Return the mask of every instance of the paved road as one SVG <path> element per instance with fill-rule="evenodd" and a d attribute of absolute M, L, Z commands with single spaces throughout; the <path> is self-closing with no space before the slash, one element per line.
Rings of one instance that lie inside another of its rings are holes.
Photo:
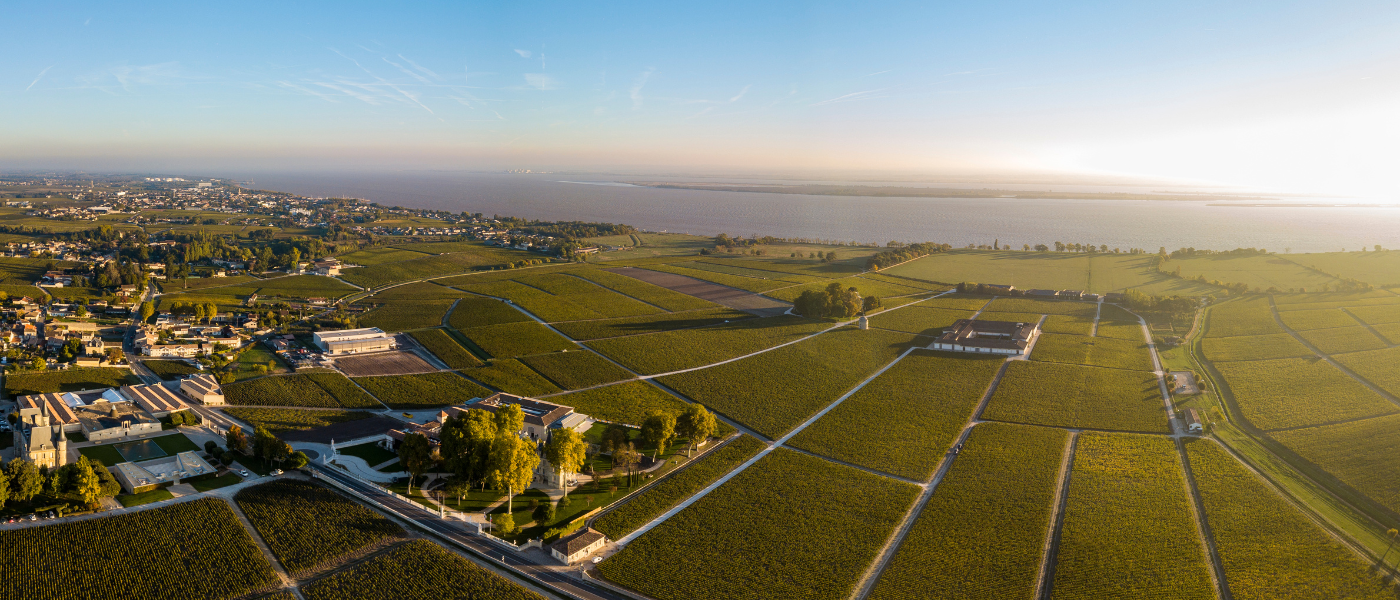
<path fill-rule="evenodd" d="M 566 597 L 587 600 L 628 600 L 622 596 L 559 573 L 562 565 L 535 553 L 518 553 L 506 551 L 467 532 L 465 524 L 453 521 L 443 521 L 420 509 L 418 505 L 391 495 L 379 487 L 368 484 L 333 467 L 312 463 L 311 467 L 322 477 L 331 479 L 397 512 L 403 517 L 413 521 L 420 527 L 465 546 L 479 556 L 508 566 Z M 536 559 L 547 560 L 548 563 L 537 562 Z"/>

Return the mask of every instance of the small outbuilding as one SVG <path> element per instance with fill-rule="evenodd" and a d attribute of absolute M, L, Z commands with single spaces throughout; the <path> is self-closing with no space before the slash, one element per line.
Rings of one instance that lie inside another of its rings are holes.
<path fill-rule="evenodd" d="M 561 539 L 550 546 L 550 554 L 565 564 L 571 565 L 585 559 L 590 554 L 604 546 L 606 542 L 606 536 L 602 533 L 591 528 L 586 528 L 581 531 Z"/>
<path fill-rule="evenodd" d="M 1199 417 L 1197 410 L 1193 408 L 1189 408 L 1183 413 L 1188 432 L 1198 434 L 1203 433 L 1204 427 Z"/>

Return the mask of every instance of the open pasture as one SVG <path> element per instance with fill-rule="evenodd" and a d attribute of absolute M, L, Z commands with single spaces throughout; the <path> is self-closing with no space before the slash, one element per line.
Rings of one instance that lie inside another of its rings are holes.
<path fill-rule="evenodd" d="M 1046 531 L 1049 527 L 1060 464 L 1069 435 L 1063 430 L 994 423 L 977 424 L 949 471 L 931 497 L 869 596 L 873 600 L 921 600 L 925 599 L 998 600 L 1005 598 L 1030 598 L 1036 586 Z"/>
<path fill-rule="evenodd" d="M 916 350 L 876 378 L 788 442 L 800 449 L 914 480 L 926 480 L 964 427 L 993 377 L 1004 361 L 998 357 Z"/>
<path fill-rule="evenodd" d="M 1378 580 L 1367 572 L 1368 564 L 1305 516 L 1267 484 L 1209 439 L 1185 440 L 1191 468 L 1231 594 L 1238 600 L 1263 600 L 1298 596 L 1366 600 L 1394 599 L 1394 594 L 1383 590 Z"/>
<path fill-rule="evenodd" d="M 1381 349 L 1389 347 L 1388 341 L 1379 337 L 1365 326 L 1357 326 L 1310 330 L 1299 332 L 1300 336 L 1324 354 L 1331 355 Z"/>
<path fill-rule="evenodd" d="M 490 396 L 490 391 L 454 373 L 448 372 L 438 372 L 423 374 L 356 378 L 355 381 L 392 409 L 419 409 L 459 404 L 472 398 Z"/>
<path fill-rule="evenodd" d="M 1213 362 L 1228 361 L 1260 360 L 1297 357 L 1313 357 L 1314 353 L 1288 333 L 1277 333 L 1268 335 L 1223 337 L 1206 337 L 1201 339 L 1201 346 L 1205 357 Z"/>
<path fill-rule="evenodd" d="M 555 328 L 573 339 L 582 341 L 606 338 L 709 326 L 754 317 L 748 313 L 728 308 L 713 308 L 689 311 L 613 319 L 564 322 L 552 324 Z"/>
<path fill-rule="evenodd" d="M 817 600 L 845 599 L 918 493 L 917 487 L 788 450 L 778 449 L 700 500 L 638 538 L 600 564 L 597 570 L 608 580 L 653 597 L 668 600 L 724 600 L 790 598 Z"/>
<path fill-rule="evenodd" d="M 561 388 L 572 390 L 633 378 L 632 374 L 595 353 L 585 350 L 568 351 L 525 357 L 519 360 Z"/>
<path fill-rule="evenodd" d="M 1147 344 L 1140 338 L 1136 340 L 1127 340 L 1108 337 L 1094 337 L 1049 333 L 1043 333 L 1036 342 L 1030 360 L 1085 365 L 1144 371 L 1152 371 L 1153 365 Z"/>
<path fill-rule="evenodd" d="M 734 358 L 793 341 L 830 327 L 830 323 L 793 316 L 782 316 L 742 320 L 714 326 L 590 341 L 587 345 L 633 370 L 645 374 L 654 374 L 702 366 Z"/>
<path fill-rule="evenodd" d="M 1267 298 L 1259 296 L 1250 296 L 1213 306 L 1208 310 L 1205 337 L 1231 337 L 1253 335 L 1267 335 L 1285 332 L 1274 317 Z"/>
<path fill-rule="evenodd" d="M 622 505 L 606 513 L 594 522 L 593 527 L 613 539 L 620 539 L 696 493 L 758 453 L 765 445 L 750 436 L 741 436 L 723 447 L 697 459 L 691 464 L 672 474 L 660 483 L 629 499 Z"/>
<path fill-rule="evenodd" d="M 1275 432 L 1270 436 L 1310 462 L 1336 477 L 1349 486 L 1396 513 L 1400 513 L 1400 415 L 1390 415 L 1382 417 L 1322 426 Z"/>
<path fill-rule="evenodd" d="M 1255 426 L 1264 430 L 1298 427 L 1397 413 L 1396 406 L 1320 359 L 1287 358 L 1287 359 L 1219 363 L 1215 366 L 1222 373 L 1241 412 Z"/>
<path fill-rule="evenodd" d="M 1012 361 L 982 416 L 986 419 L 1020 423 L 1076 428 L 1104 429 L 1156 433 L 1170 433 L 1158 382 L 1154 373 L 1035 361 Z"/>
<path fill-rule="evenodd" d="M 861 331 L 852 327 L 846 327 L 788 346 L 735 362 L 660 378 L 659 382 L 740 422 L 767 436 L 778 437 L 891 361 L 911 343 L 909 335 L 879 330 Z"/>
<path fill-rule="evenodd" d="M 567 350 L 578 349 L 576 344 L 543 325 L 530 321 L 483 326 L 459 330 L 459 332 L 479 348 L 494 358 L 509 358 Z"/>
<path fill-rule="evenodd" d="M 1086 432 L 1078 437 L 1071 473 L 1051 596 L 1055 599 L 1148 598 L 1216 598 L 1185 484 L 1174 442 L 1167 438 Z"/>

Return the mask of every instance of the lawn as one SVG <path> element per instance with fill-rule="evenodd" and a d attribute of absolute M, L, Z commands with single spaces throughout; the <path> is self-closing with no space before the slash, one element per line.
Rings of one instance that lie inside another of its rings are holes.
<path fill-rule="evenodd" d="M 742 436 L 728 444 L 701 457 L 647 490 L 630 498 L 622 505 L 604 514 L 593 523 L 593 527 L 613 539 L 619 539 L 657 517 L 699 491 L 752 457 L 765 447 L 753 437 Z"/>
<path fill-rule="evenodd" d="M 499 391 L 522 396 L 539 396 L 562 391 L 559 387 L 517 359 L 498 359 L 485 366 L 463 370 L 462 373 L 474 380 Z"/>
<path fill-rule="evenodd" d="M 648 383 L 641 381 L 636 381 L 549 397 L 548 401 L 572 407 L 577 412 L 602 420 L 625 423 L 640 426 L 650 412 L 659 410 L 678 414 L 685 410 L 686 403 Z"/>
<path fill-rule="evenodd" d="M 239 483 L 243 480 L 241 477 L 233 473 L 229 473 L 224 475 L 195 481 L 187 480 L 198 492 L 203 492 L 218 489 Z"/>
<path fill-rule="evenodd" d="M 1157 379 L 1153 373 L 1096 367 L 1032 361 L 1012 361 L 984 413 L 984 419 L 1062 427 L 1104 429 L 1169 434 L 1168 423 Z"/>
<path fill-rule="evenodd" d="M 1224 377 L 1241 412 L 1256 427 L 1267 430 L 1313 425 L 1396 413 L 1395 406 L 1326 362 L 1316 359 L 1289 358 L 1277 360 L 1217 363 L 1216 367 Z"/>
<path fill-rule="evenodd" d="M 1080 434 L 1076 446 L 1054 575 L 1053 599 L 1145 598 L 1216 598 L 1184 482 L 1184 476 L 1173 441 L 1167 438 L 1086 432 Z"/>
<path fill-rule="evenodd" d="M 1392 511 L 1400 513 L 1400 414 L 1371 419 L 1271 433 L 1270 436 L 1291 450 Z"/>
<path fill-rule="evenodd" d="M 896 358 L 911 342 L 910 335 L 879 330 L 860 330 L 853 327 L 845 327 L 801 342 L 745 359 L 699 370 L 662 377 L 659 382 L 767 436 L 776 438 L 794 427 Z"/>
<path fill-rule="evenodd" d="M 325 410 L 302 410 L 286 408 L 227 407 L 224 412 L 235 418 L 248 423 L 255 427 L 262 426 L 266 427 L 275 434 L 280 432 L 307 430 L 338 423 L 373 417 L 373 413 L 361 411 Z"/>
<path fill-rule="evenodd" d="M 738 357 L 799 339 L 830 327 L 828 322 L 810 320 L 794 316 L 782 316 L 757 319 L 748 319 L 708 327 L 591 341 L 588 346 L 635 371 L 645 374 L 655 374 L 702 366 Z"/>
<path fill-rule="evenodd" d="M 544 600 L 540 596 L 473 562 L 426 540 L 415 540 L 398 545 L 388 552 L 351 568 L 317 580 L 301 588 L 302 595 L 308 600 L 440 600 L 446 598 L 478 598 L 496 600 Z"/>
<path fill-rule="evenodd" d="M 83 455 L 91 459 L 99 460 L 109 467 L 121 463 L 128 462 L 116 449 L 113 445 L 97 445 L 78 448 L 78 451 Z"/>
<path fill-rule="evenodd" d="M 1212 441 L 1204 440 L 1185 440 L 1193 474 L 1232 596 L 1240 600 L 1298 597 L 1366 599 L 1380 600 L 1395 598 L 1368 570 L 1371 565 L 1335 539 Z"/>
<path fill-rule="evenodd" d="M 829 600 L 846 599 L 920 490 L 916 487 L 780 448 L 655 528 L 642 535 L 599 565 L 598 571 L 610 581 L 662 600 L 725 600 L 787 598 Z"/>
<path fill-rule="evenodd" d="M 1106 337 L 1093 337 L 1048 333 L 1042 333 L 1036 342 L 1030 360 L 1095 366 L 1144 371 L 1153 371 L 1153 364 L 1146 342 L 1140 338 L 1136 340 L 1125 340 Z"/>
<path fill-rule="evenodd" d="M 114 368 L 75 368 L 62 371 L 30 371 L 8 374 L 4 378 L 4 387 L 6 395 L 12 399 L 22 395 L 102 389 L 140 383 L 139 379 L 132 375 L 130 369 Z"/>
<path fill-rule="evenodd" d="M 1036 587 L 1046 531 L 1050 523 L 1059 467 L 1069 437 L 1063 430 L 994 423 L 976 425 L 958 457 L 923 510 L 870 594 L 871 600 L 909 600 L 935 598 L 969 600 L 1031 597 Z"/>
<path fill-rule="evenodd" d="M 1258 360 L 1314 356 L 1313 352 L 1286 332 L 1267 335 L 1226 337 L 1206 337 L 1201 340 L 1201 346 L 1205 357 L 1212 361 Z"/>
<path fill-rule="evenodd" d="M 464 348 L 448 333 L 440 329 L 428 329 L 424 330 L 411 332 L 410 336 L 451 368 L 456 369 L 464 369 L 483 365 L 481 360 Z"/>
<path fill-rule="evenodd" d="M 397 454 L 391 451 L 384 449 L 375 443 L 367 443 L 345 447 L 337 447 L 337 453 L 339 454 L 357 457 L 365 460 L 368 465 L 372 467 L 397 458 Z"/>
<path fill-rule="evenodd" d="M 1259 296 L 1253 296 L 1231 301 L 1214 306 L 1208 310 L 1205 333 L 1206 337 L 1228 337 L 1285 333 L 1274 317 L 1267 298 Z"/>
<path fill-rule="evenodd" d="M 634 378 L 632 374 L 604 358 L 588 350 L 567 351 L 524 357 L 519 360 L 561 388 L 573 390 Z"/>
<path fill-rule="evenodd" d="M 563 322 L 554 325 L 559 331 L 576 340 L 588 340 L 710 326 L 727 322 L 753 318 L 751 314 L 728 308 L 710 308 L 683 312 L 599 320 Z"/>
<path fill-rule="evenodd" d="M 965 425 L 1004 359 L 998 357 L 926 351 L 917 351 L 904 358 L 789 441 L 792 446 L 815 453 L 914 480 L 927 480 Z"/>
<path fill-rule="evenodd" d="M 249 521 L 283 566 L 294 576 L 302 577 L 347 561 L 401 536 L 404 532 L 401 527 L 368 508 L 319 483 L 292 479 L 279 479 L 240 490 L 234 498 Z"/>
<path fill-rule="evenodd" d="M 1383 349 L 1389 347 L 1388 342 L 1370 331 L 1366 326 L 1351 326 L 1327 329 L 1318 329 L 1299 332 L 1299 335 L 1323 353 L 1329 355 Z"/>
<path fill-rule="evenodd" d="M 161 448 L 169 456 L 173 456 L 182 452 L 193 451 L 199 452 L 203 449 L 184 434 L 178 433 L 169 435 L 163 435 L 149 439 Z"/>
<path fill-rule="evenodd" d="M 417 409 L 459 404 L 467 400 L 491 395 L 490 391 L 450 371 L 424 374 L 371 377 L 358 378 L 354 380 L 388 406 L 395 409 Z"/>
<path fill-rule="evenodd" d="M 120 502 L 123 507 L 129 508 L 162 501 L 175 498 L 167 489 L 161 488 L 135 494 L 125 494 L 117 496 L 116 500 Z"/>
<path fill-rule="evenodd" d="M 520 322 L 463 329 L 458 331 L 493 358 L 512 358 L 522 356 L 574 349 L 578 347 L 575 343 L 549 329 L 545 326 L 534 322 Z"/>

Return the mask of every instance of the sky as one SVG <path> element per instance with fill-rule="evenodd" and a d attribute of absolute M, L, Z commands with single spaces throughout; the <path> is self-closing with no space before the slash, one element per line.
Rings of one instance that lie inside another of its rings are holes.
<path fill-rule="evenodd" d="M 1400 3 L 1390 2 L 780 2 L 635 3 L 521 2 L 17 3 L 6 8 L 0 54 L 0 168 L 166 171 L 207 170 L 583 169 L 588 170 L 872 172 L 894 174 L 1051 172 L 1139 177 L 1304 193 L 1331 193 L 1390 199 L 1400 198 L 1400 143 Z"/>

